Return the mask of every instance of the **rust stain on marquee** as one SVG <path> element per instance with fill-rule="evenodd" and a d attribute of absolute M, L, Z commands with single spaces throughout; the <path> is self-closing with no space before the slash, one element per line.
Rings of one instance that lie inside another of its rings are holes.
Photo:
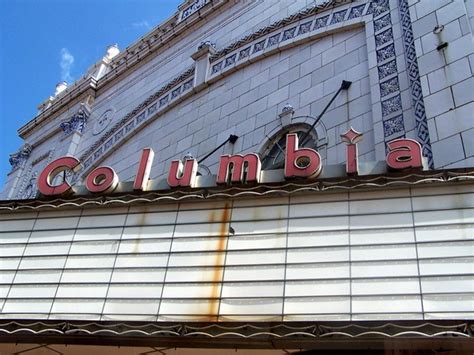
<path fill-rule="evenodd" d="M 140 251 L 140 247 L 142 240 L 142 236 L 143 228 L 146 223 L 147 215 L 146 213 L 140 213 L 139 216 L 138 226 L 139 225 L 138 231 L 137 238 L 134 243 L 132 253 L 139 253 Z"/>
<path fill-rule="evenodd" d="M 223 209 L 219 214 L 212 210 L 207 221 L 210 223 L 210 230 L 215 229 L 213 228 L 214 223 L 219 223 L 219 238 L 215 247 L 215 257 L 212 265 L 214 268 L 212 276 L 212 284 L 209 297 L 210 298 L 206 312 L 206 320 L 211 321 L 217 321 L 218 317 L 220 292 L 222 286 L 223 276 L 223 269 L 225 258 L 225 253 L 229 232 L 230 215 L 231 213 L 230 204 L 226 202 Z"/>

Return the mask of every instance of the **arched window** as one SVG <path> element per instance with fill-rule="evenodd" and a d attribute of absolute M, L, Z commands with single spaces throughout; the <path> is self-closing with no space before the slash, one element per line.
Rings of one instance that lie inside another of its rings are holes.
<path fill-rule="evenodd" d="M 290 133 L 297 133 L 299 140 L 299 147 L 303 147 L 317 149 L 318 139 L 316 132 L 311 130 L 311 126 L 305 123 L 300 123 L 287 126 L 274 135 L 269 140 L 264 146 L 260 153 L 263 170 L 284 169 L 284 165 L 286 145 L 286 135 Z M 310 130 L 307 135 L 308 130 Z"/>

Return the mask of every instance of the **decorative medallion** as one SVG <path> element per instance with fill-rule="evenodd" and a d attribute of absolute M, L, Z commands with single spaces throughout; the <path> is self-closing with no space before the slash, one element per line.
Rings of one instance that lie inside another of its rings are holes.
<path fill-rule="evenodd" d="M 98 118 L 94 125 L 93 130 L 93 135 L 97 135 L 104 131 L 113 119 L 113 111 L 112 109 L 108 109 Z"/>

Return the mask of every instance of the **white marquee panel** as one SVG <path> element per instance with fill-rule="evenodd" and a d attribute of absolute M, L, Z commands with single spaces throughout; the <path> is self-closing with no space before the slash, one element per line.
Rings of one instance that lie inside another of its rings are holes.
<path fill-rule="evenodd" d="M 117 320 L 313 320 L 463 318 L 474 316 L 474 207 L 472 187 L 465 185 L 451 188 L 417 187 L 378 191 L 296 195 L 288 197 L 240 199 L 224 201 L 196 201 L 183 203 L 112 208 L 94 208 L 0 214 L 0 318 L 19 318 Z"/>

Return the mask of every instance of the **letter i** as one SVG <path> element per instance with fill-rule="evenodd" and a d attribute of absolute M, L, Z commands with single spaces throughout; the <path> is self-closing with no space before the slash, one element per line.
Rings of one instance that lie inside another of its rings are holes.
<path fill-rule="evenodd" d="M 361 141 L 363 137 L 363 135 L 355 130 L 351 127 L 347 132 L 341 135 L 342 141 L 347 144 L 346 157 L 346 173 L 349 175 L 357 175 L 359 171 L 358 160 L 358 154 L 357 143 Z"/>

